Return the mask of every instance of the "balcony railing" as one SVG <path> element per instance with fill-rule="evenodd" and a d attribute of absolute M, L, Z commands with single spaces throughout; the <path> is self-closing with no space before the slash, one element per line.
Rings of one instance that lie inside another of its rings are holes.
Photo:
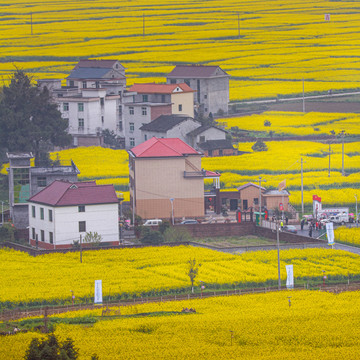
<path fill-rule="evenodd" d="M 190 171 L 184 171 L 184 176 L 185 178 L 198 177 L 205 177 L 206 175 L 206 171 L 204 170 L 202 171 L 194 171 L 188 172 Z"/>

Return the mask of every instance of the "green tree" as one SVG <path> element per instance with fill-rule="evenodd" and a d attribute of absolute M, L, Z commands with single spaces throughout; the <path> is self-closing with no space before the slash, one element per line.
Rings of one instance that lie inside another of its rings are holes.
<path fill-rule="evenodd" d="M 194 281 L 198 274 L 199 268 L 201 266 L 200 262 L 199 264 L 197 264 L 196 259 L 189 259 L 187 262 L 188 267 L 187 271 L 187 275 L 189 276 L 191 284 L 192 289 L 192 293 L 194 293 Z"/>
<path fill-rule="evenodd" d="M 164 241 L 163 235 L 162 235 L 160 231 L 156 231 L 149 228 L 149 227 L 143 226 L 141 232 L 141 236 L 140 241 L 145 244 L 150 244 L 155 245 L 160 243 Z"/>
<path fill-rule="evenodd" d="M 39 87 L 32 85 L 31 80 L 22 70 L 17 70 L 13 75 L 8 86 L 3 86 L 0 98 L 0 141 L 1 147 L 11 151 L 32 151 L 35 156 L 35 164 L 40 165 L 41 160 L 47 159 L 48 145 L 64 146 L 71 143 L 71 137 L 67 132 L 68 122 L 62 118 L 56 104 L 52 100 L 49 91 L 45 87 L 42 91 Z"/>
<path fill-rule="evenodd" d="M 101 242 L 102 238 L 102 236 L 96 232 L 90 232 L 92 231 L 88 232 L 87 232 L 84 238 L 84 243 L 86 243 L 90 244 L 94 246 L 99 246 Z"/>
<path fill-rule="evenodd" d="M 176 242 L 187 241 L 191 240 L 191 236 L 188 230 L 183 228 L 178 228 L 176 226 L 167 228 L 163 234 L 165 242 Z"/>
<path fill-rule="evenodd" d="M 45 359 L 52 360 L 74 360 L 78 358 L 78 351 L 75 347 L 72 339 L 68 338 L 62 343 L 59 343 L 55 335 L 51 333 L 46 339 L 40 340 L 36 338 L 32 339 L 32 340 L 25 354 L 24 360 L 41 360 Z"/>
<path fill-rule="evenodd" d="M 252 146 L 252 150 L 255 152 L 263 151 L 267 151 L 268 150 L 267 146 L 263 141 L 262 139 L 258 139 L 254 145 Z"/>

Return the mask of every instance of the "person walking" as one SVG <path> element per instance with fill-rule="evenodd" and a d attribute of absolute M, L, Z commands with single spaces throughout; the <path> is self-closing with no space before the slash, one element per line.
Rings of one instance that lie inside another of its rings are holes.
<path fill-rule="evenodd" d="M 312 237 L 312 226 L 310 226 L 309 229 L 309 237 Z"/>
<path fill-rule="evenodd" d="M 305 222 L 305 221 L 304 217 L 301 221 L 301 230 L 303 230 Z"/>

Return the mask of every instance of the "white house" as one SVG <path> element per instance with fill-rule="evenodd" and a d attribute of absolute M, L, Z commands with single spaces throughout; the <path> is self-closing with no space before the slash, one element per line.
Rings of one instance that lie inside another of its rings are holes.
<path fill-rule="evenodd" d="M 102 238 L 101 242 L 111 243 L 113 245 L 119 245 L 118 208 L 118 200 L 113 185 L 98 185 L 94 182 L 80 182 L 74 183 L 57 180 L 29 199 L 29 230 L 30 244 L 40 248 L 51 249 L 66 248 L 71 247 L 74 242 L 80 240 L 81 235 L 83 240 L 87 232 L 97 232 Z"/>

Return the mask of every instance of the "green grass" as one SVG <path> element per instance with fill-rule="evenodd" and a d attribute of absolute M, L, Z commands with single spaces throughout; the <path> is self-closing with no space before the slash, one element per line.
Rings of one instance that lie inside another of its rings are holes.
<path fill-rule="evenodd" d="M 222 237 L 210 238 L 196 239 L 192 241 L 203 244 L 206 244 L 222 248 L 238 246 L 253 246 L 272 245 L 274 244 L 274 240 L 262 237 L 252 236 L 254 235 L 250 235 L 242 237 Z"/>

